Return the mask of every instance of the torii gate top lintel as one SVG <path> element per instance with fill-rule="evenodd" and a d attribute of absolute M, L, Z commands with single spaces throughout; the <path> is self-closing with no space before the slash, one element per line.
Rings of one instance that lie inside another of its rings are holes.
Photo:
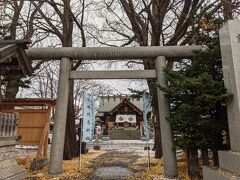
<path fill-rule="evenodd" d="M 51 48 L 29 48 L 26 52 L 30 60 L 59 60 L 63 57 L 67 57 L 71 59 L 78 60 L 114 60 L 119 59 L 117 60 L 136 59 L 152 59 L 160 56 L 171 57 L 190 57 L 193 55 L 193 51 L 204 49 L 200 46 L 153 46 L 149 47 L 73 47 Z"/>

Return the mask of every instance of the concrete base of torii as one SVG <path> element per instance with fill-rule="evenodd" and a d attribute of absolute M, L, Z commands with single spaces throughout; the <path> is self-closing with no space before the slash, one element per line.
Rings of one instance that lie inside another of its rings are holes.
<path fill-rule="evenodd" d="M 203 180 L 240 180 L 240 102 L 240 41 L 240 20 L 229 20 L 225 25 L 220 31 L 220 41 L 222 58 L 224 79 L 224 83 L 229 93 L 233 93 L 233 98 L 227 102 L 227 108 L 229 129 L 231 149 L 230 151 L 218 151 L 219 159 L 219 169 L 214 169 L 207 167 L 203 167 Z"/>

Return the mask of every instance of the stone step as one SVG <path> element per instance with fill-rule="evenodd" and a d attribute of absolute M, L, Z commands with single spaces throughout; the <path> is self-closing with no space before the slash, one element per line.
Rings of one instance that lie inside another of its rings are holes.
<path fill-rule="evenodd" d="M 139 130 L 109 130 L 108 133 L 110 140 L 140 140 L 141 137 L 140 132 Z"/>
<path fill-rule="evenodd" d="M 1 140 L 0 143 L 0 148 L 6 146 L 11 146 L 16 144 L 16 140 L 14 139 L 9 139 L 7 140 Z"/>
<path fill-rule="evenodd" d="M 20 180 L 25 178 L 26 176 L 27 178 L 27 172 L 22 168 L 16 165 L 12 166 L 11 166 L 7 168 L 1 169 L 0 170 L 0 180 Z"/>
<path fill-rule="evenodd" d="M 13 176 L 7 178 L 4 180 L 22 180 L 27 177 L 27 172 L 22 172 L 18 174 L 16 174 Z"/>
<path fill-rule="evenodd" d="M 15 149 L 15 145 L 10 146 L 0 147 L 0 153 L 9 152 L 10 151 L 14 151 Z"/>
<path fill-rule="evenodd" d="M 210 167 L 203 166 L 203 178 L 204 176 L 203 180 L 240 180 L 240 176 L 238 176 L 234 174 L 229 172 L 222 169 L 214 169 Z"/>
<path fill-rule="evenodd" d="M 240 152 L 230 151 L 218 151 L 219 159 L 219 164 L 220 168 L 228 171 L 232 172 L 237 175 L 240 176 Z"/>
<path fill-rule="evenodd" d="M 6 168 L 10 167 L 11 166 L 17 165 L 15 158 L 11 159 L 9 159 L 0 161 L 0 170 Z"/>
<path fill-rule="evenodd" d="M 100 179 L 103 180 L 110 180 L 108 179 L 114 180 L 125 179 L 129 179 L 133 178 L 134 174 L 132 171 L 127 168 L 125 168 L 118 166 L 112 166 L 110 167 L 101 167 L 96 170 L 94 174 L 94 178 L 100 180 Z"/>
<path fill-rule="evenodd" d="M 0 154 L 0 161 L 10 159 L 12 159 L 16 157 L 16 151 L 12 151 L 8 152 L 5 152 Z"/>

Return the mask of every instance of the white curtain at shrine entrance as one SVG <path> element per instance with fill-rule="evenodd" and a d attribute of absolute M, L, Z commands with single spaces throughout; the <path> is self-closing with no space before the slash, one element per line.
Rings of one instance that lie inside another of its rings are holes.
<path fill-rule="evenodd" d="M 126 122 L 131 123 L 136 123 L 136 115 L 116 115 L 116 119 L 115 122 L 118 123 L 122 123 Z"/>

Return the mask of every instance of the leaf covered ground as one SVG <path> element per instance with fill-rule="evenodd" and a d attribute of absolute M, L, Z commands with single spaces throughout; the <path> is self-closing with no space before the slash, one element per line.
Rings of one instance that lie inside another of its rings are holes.
<path fill-rule="evenodd" d="M 30 164 L 34 158 L 33 153 L 23 158 L 17 158 L 18 164 L 29 171 L 29 175 L 26 179 L 36 180 L 39 179 L 43 180 L 56 179 L 72 179 L 93 180 L 97 180 L 100 178 L 96 177 L 95 171 L 100 167 L 110 167 L 115 166 L 127 168 L 134 173 L 134 177 L 129 177 L 124 179 L 149 180 L 162 180 L 163 168 L 163 163 L 162 159 L 156 159 L 151 156 L 150 163 L 151 168 L 148 171 L 147 164 L 148 159 L 146 150 L 140 153 L 137 151 L 112 150 L 107 150 L 95 151 L 91 150 L 88 154 L 83 154 L 81 160 L 82 160 L 80 172 L 78 170 L 78 165 L 79 159 L 77 158 L 67 161 L 63 161 L 63 176 L 59 178 L 52 178 L 47 175 L 48 167 L 43 168 L 42 170 L 32 171 L 29 170 Z M 189 179 L 186 174 L 187 168 L 185 161 L 182 159 L 178 161 L 179 175 L 180 179 L 187 180 Z"/>

